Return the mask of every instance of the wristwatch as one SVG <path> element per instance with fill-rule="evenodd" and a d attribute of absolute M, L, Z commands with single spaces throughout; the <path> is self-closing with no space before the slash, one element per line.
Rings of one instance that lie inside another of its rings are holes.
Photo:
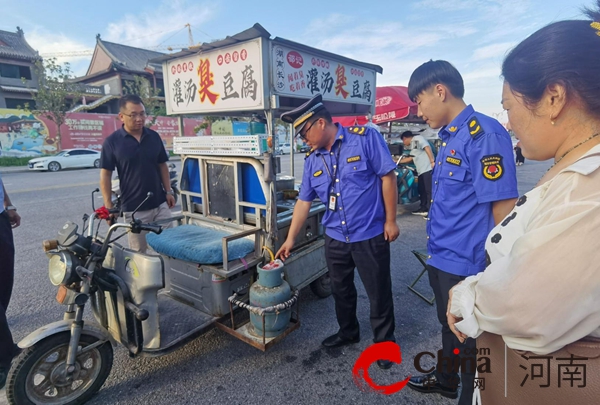
<path fill-rule="evenodd" d="M 173 190 L 169 190 L 171 191 L 166 191 L 166 194 L 168 194 L 172 196 L 173 196 L 175 195 Z"/>
<path fill-rule="evenodd" d="M 8 206 L 7 207 L 6 205 L 5 210 L 8 211 L 12 210 L 17 211 L 17 208 L 15 206 L 11 205 Z"/>

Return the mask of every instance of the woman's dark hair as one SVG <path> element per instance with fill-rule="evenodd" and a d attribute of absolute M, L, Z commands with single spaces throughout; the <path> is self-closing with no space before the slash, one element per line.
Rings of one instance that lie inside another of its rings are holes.
<path fill-rule="evenodd" d="M 600 23 L 600 0 L 596 0 L 596 9 L 584 8 L 583 12 L 590 20 L 569 20 L 552 23 L 534 33 L 509 52 L 502 65 L 502 75 L 512 91 L 521 95 L 529 108 L 534 109 L 549 85 L 558 84 L 565 86 L 568 99 L 579 98 L 591 114 L 600 116 L 600 29 L 600 25 L 593 22 Z"/>
<path fill-rule="evenodd" d="M 409 97 L 412 101 L 416 101 L 416 99 L 421 93 L 438 84 L 443 84 L 449 89 L 453 96 L 462 99 L 464 95 L 464 85 L 462 77 L 456 68 L 448 62 L 443 60 L 434 61 L 430 60 L 417 68 L 411 75 L 408 86 L 408 93 Z"/>

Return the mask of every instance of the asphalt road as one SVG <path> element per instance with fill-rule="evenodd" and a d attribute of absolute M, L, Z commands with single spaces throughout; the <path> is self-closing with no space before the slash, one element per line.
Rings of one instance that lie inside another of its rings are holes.
<path fill-rule="evenodd" d="M 352 368 L 361 351 L 371 344 L 372 335 L 368 320 L 368 301 L 361 283 L 356 276 L 359 297 L 358 316 L 361 323 L 361 343 L 340 349 L 326 350 L 319 345 L 323 339 L 337 331 L 332 298 L 318 299 L 308 288 L 301 292 L 301 327 L 265 353 L 218 330 L 212 330 L 174 353 L 158 358 L 130 359 L 124 349 L 116 347 L 113 370 L 100 392 L 88 403 L 95 404 L 276 404 L 284 403 L 313 404 L 451 404 L 455 402 L 436 395 L 421 395 L 407 388 L 391 396 L 359 390 L 352 380 Z M 22 218 L 22 225 L 14 231 L 16 246 L 16 278 L 13 296 L 8 312 L 9 323 L 17 341 L 43 325 L 61 319 L 63 308 L 55 300 L 56 288 L 50 284 L 47 274 L 47 259 L 41 248 L 42 240 L 55 237 L 57 231 L 68 219 L 81 223 L 82 214 L 91 212 L 91 190 L 97 187 L 99 172 L 95 169 L 65 171 L 56 173 L 16 172 L 0 168 L 5 185 Z M 379 384 L 388 385 L 418 373 L 414 367 L 414 358 L 421 351 L 436 353 L 441 343 L 435 309 L 405 288 L 420 273 L 421 265 L 409 251 L 426 247 L 425 222 L 422 217 L 409 215 L 414 206 L 399 206 L 398 219 L 402 235 L 392 245 L 392 272 L 396 321 L 396 338 L 401 347 L 403 363 L 383 372 L 375 366 L 370 368 L 371 377 Z M 531 189 L 549 166 L 548 162 L 529 162 L 518 168 L 521 193 Z M 424 276 L 416 287 L 426 295 L 433 295 Z M 289 155 L 282 157 L 282 172 L 289 174 Z M 301 170 L 303 155 L 296 157 L 296 168 Z M 5 392 L 0 390 L 0 405 L 5 403 Z M 423 360 L 423 366 L 433 366 L 434 360 Z"/>

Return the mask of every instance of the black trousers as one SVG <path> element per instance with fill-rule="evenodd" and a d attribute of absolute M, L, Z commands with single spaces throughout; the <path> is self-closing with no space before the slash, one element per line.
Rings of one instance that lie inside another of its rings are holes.
<path fill-rule="evenodd" d="M 338 336 L 347 339 L 353 339 L 359 337 L 360 333 L 358 320 L 356 315 L 357 303 L 357 293 L 354 282 L 354 271 L 356 267 L 368 295 L 370 306 L 370 321 L 374 337 L 374 342 L 395 341 L 394 333 L 395 324 L 390 268 L 390 246 L 382 234 L 373 238 L 361 242 L 347 243 L 335 240 L 326 235 L 325 240 L 325 253 L 331 281 L 337 319 L 339 326 Z"/>
<path fill-rule="evenodd" d="M 516 155 L 516 163 L 524 163 L 525 161 L 525 159 L 522 153 L 522 148 L 518 147 L 516 149 L 515 147 Z"/>
<path fill-rule="evenodd" d="M 428 171 L 418 176 L 418 189 L 420 197 L 420 209 L 422 210 L 429 211 L 431 198 L 432 194 L 432 171 Z"/>
<path fill-rule="evenodd" d="M 11 297 L 14 279 L 14 256 L 15 252 L 12 229 L 7 212 L 3 211 L 0 215 L 0 367 L 5 367 L 9 366 L 14 352 L 14 344 L 12 335 L 9 329 L 6 314 L 7 308 Z"/>
<path fill-rule="evenodd" d="M 445 272 L 432 266 L 427 266 L 430 284 L 434 292 L 436 303 L 438 319 L 442 327 L 442 361 L 438 362 L 441 367 L 436 367 L 436 377 L 444 386 L 456 386 L 461 380 L 462 390 L 458 405 L 471 405 L 474 388 L 474 380 L 476 368 L 476 340 L 471 338 L 467 338 L 464 343 L 460 343 L 457 337 L 453 334 L 448 325 L 446 313 L 449 299 L 449 290 L 465 278 Z M 457 372 L 460 367 L 461 377 L 459 380 Z M 455 348 L 460 351 L 458 355 L 454 353 Z"/>

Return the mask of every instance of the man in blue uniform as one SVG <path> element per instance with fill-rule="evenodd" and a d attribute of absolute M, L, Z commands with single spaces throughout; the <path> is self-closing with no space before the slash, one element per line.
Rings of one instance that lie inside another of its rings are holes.
<path fill-rule="evenodd" d="M 390 243 L 398 237 L 399 231 L 396 221 L 397 191 L 395 165 L 380 133 L 374 129 L 366 127 L 355 127 L 345 128 L 333 123 L 330 114 L 323 105 L 321 95 L 317 95 L 306 103 L 292 111 L 282 114 L 281 119 L 294 125 L 296 135 L 300 136 L 312 149 L 306 156 L 301 190 L 294 211 L 291 225 L 286 240 L 277 253 L 284 261 L 290 254 L 296 237 L 307 218 L 312 201 L 317 197 L 326 204 L 327 209 L 323 219 L 325 230 L 325 253 L 332 285 L 339 331 L 322 342 L 324 347 L 338 347 L 360 341 L 359 324 L 356 316 L 357 294 L 354 282 L 354 270 L 356 266 L 367 293 L 370 304 L 370 319 L 375 342 L 395 341 L 394 332 L 395 326 L 390 268 Z M 378 360 L 377 365 L 385 370 L 393 365 L 388 360 Z"/>
<path fill-rule="evenodd" d="M 429 280 L 435 295 L 438 317 L 442 327 L 442 368 L 428 374 L 411 378 L 408 386 L 418 391 L 426 393 L 438 393 L 447 397 L 456 398 L 458 382 L 462 380 L 462 391 L 459 404 L 471 404 L 472 400 L 475 366 L 475 339 L 468 339 L 461 344 L 448 327 L 446 314 L 449 290 L 466 277 L 483 271 L 486 266 L 485 239 L 491 229 L 511 211 L 518 196 L 515 165 L 512 159 L 512 144 L 509 134 L 496 120 L 474 111 L 473 107 L 463 102 L 464 86 L 460 73 L 447 61 L 429 61 L 415 70 L 410 79 L 408 89 L 409 97 L 418 104 L 418 116 L 423 118 L 432 129 L 441 128 L 438 135 L 442 140 L 432 177 L 433 181 L 431 205 L 427 225 Z M 457 373 L 459 364 L 467 365 L 461 371 L 460 380 Z"/>

